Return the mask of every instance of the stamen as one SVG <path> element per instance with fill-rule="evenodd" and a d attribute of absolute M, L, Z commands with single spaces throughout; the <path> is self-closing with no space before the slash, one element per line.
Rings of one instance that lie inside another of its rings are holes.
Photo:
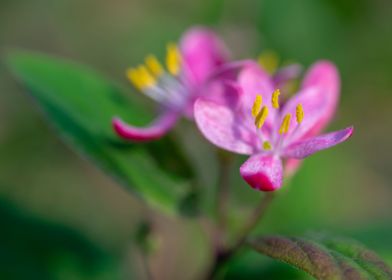
<path fill-rule="evenodd" d="M 257 95 L 254 102 L 252 109 L 252 115 L 255 119 L 258 114 L 261 108 L 262 104 L 262 97 L 261 95 Z"/>
<path fill-rule="evenodd" d="M 267 151 L 272 149 L 272 146 L 270 142 L 268 141 L 264 141 L 263 144 L 263 149 Z"/>
<path fill-rule="evenodd" d="M 268 107 L 264 106 L 263 106 L 259 113 L 257 115 L 255 119 L 255 124 L 259 129 L 263 126 L 268 115 Z"/>
<path fill-rule="evenodd" d="M 273 92 L 272 97 L 272 104 L 275 109 L 278 109 L 280 107 L 279 104 L 279 99 L 280 91 L 281 90 L 277 89 Z"/>
<path fill-rule="evenodd" d="M 156 84 L 156 80 L 144 65 L 142 65 L 138 67 L 139 75 L 140 75 L 141 83 L 142 88 L 145 88 L 154 86 Z"/>
<path fill-rule="evenodd" d="M 279 130 L 279 134 L 286 134 L 288 132 L 290 125 L 291 118 L 291 114 L 286 114 L 282 122 L 281 126 Z"/>
<path fill-rule="evenodd" d="M 299 103 L 296 108 L 296 119 L 298 124 L 302 123 L 302 122 L 304 118 L 304 112 L 303 107 L 301 103 Z"/>
<path fill-rule="evenodd" d="M 143 89 L 142 88 L 140 81 L 139 74 L 137 69 L 129 68 L 126 73 L 127 77 L 132 84 L 139 90 Z"/>
<path fill-rule="evenodd" d="M 176 45 L 172 43 L 171 43 L 167 46 L 166 65 L 168 70 L 171 74 L 175 76 L 179 73 L 180 69 L 181 58 L 180 53 Z"/>
<path fill-rule="evenodd" d="M 127 75 L 129 79 L 133 84 L 134 86 L 140 90 L 142 90 L 146 88 L 154 86 L 156 82 L 156 80 L 147 69 L 145 66 L 142 65 L 135 69 L 130 69 L 127 71 Z"/>
<path fill-rule="evenodd" d="M 150 55 L 146 57 L 145 62 L 148 69 L 155 77 L 159 77 L 163 74 L 164 70 L 162 66 L 158 60 L 154 55 Z"/>

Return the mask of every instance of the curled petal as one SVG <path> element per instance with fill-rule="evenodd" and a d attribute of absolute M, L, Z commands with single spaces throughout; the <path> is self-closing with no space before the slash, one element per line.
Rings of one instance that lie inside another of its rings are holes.
<path fill-rule="evenodd" d="M 338 72 L 336 68 L 332 63 L 326 61 L 322 61 L 313 65 L 306 75 L 300 92 L 290 99 L 283 109 L 282 116 L 290 113 L 295 116 L 296 107 L 298 104 L 302 104 L 305 116 L 301 125 L 294 134 L 290 137 L 290 141 L 294 142 L 298 140 L 308 138 L 321 132 L 330 121 L 334 114 L 338 102 L 340 87 L 340 81 Z M 291 126 L 291 131 L 294 130 L 295 125 Z"/>
<path fill-rule="evenodd" d="M 241 154 L 251 154 L 260 148 L 258 138 L 254 130 L 251 130 L 246 126 L 235 108 L 230 108 L 230 106 L 219 104 L 213 101 L 205 99 L 198 99 L 195 104 L 194 111 L 195 118 L 198 128 L 207 139 L 214 144 L 219 147 L 226 150 Z"/>
<path fill-rule="evenodd" d="M 180 43 L 181 52 L 184 63 L 186 80 L 193 85 L 199 85 L 205 81 L 218 67 L 228 61 L 229 54 L 223 42 L 209 29 L 198 27 L 199 28 L 194 28 L 185 33 Z"/>
<path fill-rule="evenodd" d="M 253 188 L 262 191 L 272 191 L 276 190 L 280 188 L 282 184 L 283 171 L 281 159 L 278 157 L 271 154 L 257 154 L 250 157 L 240 168 L 240 173 L 244 180 Z"/>
<path fill-rule="evenodd" d="M 354 129 L 353 127 L 348 127 L 348 128 L 319 136 L 305 140 L 300 141 L 292 144 L 286 148 L 285 148 L 283 152 L 283 156 L 289 158 L 302 159 L 307 157 L 317 152 L 334 146 L 345 141 L 352 136 Z"/>
<path fill-rule="evenodd" d="M 113 128 L 120 137 L 127 140 L 139 141 L 141 142 L 155 140 L 160 138 L 168 132 L 175 124 L 178 118 L 178 113 L 168 111 L 162 115 L 154 121 L 147 127 L 136 127 L 128 124 L 123 121 L 119 118 L 115 117 L 112 121 Z"/>

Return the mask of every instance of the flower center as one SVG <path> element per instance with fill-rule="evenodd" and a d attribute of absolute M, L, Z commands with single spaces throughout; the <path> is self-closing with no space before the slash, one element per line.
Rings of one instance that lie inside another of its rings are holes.
<path fill-rule="evenodd" d="M 151 98 L 166 105 L 176 108 L 180 108 L 184 103 L 186 99 L 186 95 L 187 91 L 179 76 L 182 63 L 181 55 L 176 45 L 172 43 L 167 44 L 166 63 L 166 70 L 154 55 L 148 55 L 145 60 L 145 64 L 140 65 L 137 67 L 128 69 L 126 74 L 129 80 L 133 85 L 137 89 Z"/>
<path fill-rule="evenodd" d="M 254 119 L 254 123 L 256 127 L 256 131 L 260 138 L 263 144 L 263 150 L 268 151 L 274 149 L 275 151 L 279 151 L 282 145 L 283 139 L 289 132 L 291 122 L 292 114 L 288 112 L 283 118 L 279 130 L 277 131 L 279 135 L 275 141 L 274 148 L 269 140 L 264 139 L 264 137 L 261 131 L 267 119 L 269 111 L 266 105 L 263 106 L 263 100 L 261 95 L 257 95 L 254 101 L 251 111 L 252 116 Z M 294 135 L 300 126 L 304 118 L 304 112 L 302 104 L 299 103 L 296 107 L 296 117 L 297 127 L 289 134 Z M 280 104 L 279 102 L 280 90 L 278 89 L 273 92 L 271 99 L 271 103 L 272 107 L 280 113 Z"/>

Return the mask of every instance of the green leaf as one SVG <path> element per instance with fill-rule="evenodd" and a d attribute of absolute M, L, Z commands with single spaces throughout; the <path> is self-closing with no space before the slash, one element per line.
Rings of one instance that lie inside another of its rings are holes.
<path fill-rule="evenodd" d="M 172 213 L 179 208 L 182 199 L 188 195 L 189 187 L 188 179 L 192 175 L 189 166 L 181 156 L 176 145 L 168 137 L 159 142 L 148 144 L 132 144 L 123 142 L 115 135 L 111 126 L 111 118 L 117 115 L 128 121 L 137 125 L 142 125 L 151 120 L 151 116 L 130 96 L 126 98 L 118 87 L 107 81 L 100 75 L 80 65 L 43 55 L 26 52 L 14 52 L 7 56 L 7 61 L 16 77 L 24 84 L 41 107 L 48 119 L 60 133 L 66 141 L 115 177 L 126 186 L 149 204 L 168 213 Z"/>
<path fill-rule="evenodd" d="M 58 279 L 66 272 L 69 277 L 60 279 L 87 279 L 86 275 L 96 276 L 94 279 L 105 275 L 109 271 L 113 276 L 109 278 L 99 278 L 100 279 L 120 279 L 120 277 L 113 277 L 114 274 L 120 274 L 120 266 L 121 262 L 117 256 L 124 252 L 110 251 L 94 243 L 81 233 L 74 229 L 57 223 L 50 222 L 34 215 L 28 213 L 7 200 L 0 199 L 0 279 Z M 126 266 L 130 266 L 129 271 L 133 272 L 135 268 L 131 262 Z"/>
<path fill-rule="evenodd" d="M 304 272 L 297 269 L 285 263 L 275 261 L 252 250 L 244 250 L 234 256 L 225 267 L 224 278 L 225 280 L 246 279 L 284 279 L 297 280 L 314 279 Z"/>
<path fill-rule="evenodd" d="M 270 236 L 253 239 L 248 242 L 251 247 L 257 251 L 263 254 L 292 265 L 308 273 L 318 279 L 332 280 L 349 279 L 357 280 L 362 279 L 376 279 L 383 280 L 392 279 L 392 269 L 373 252 L 369 250 L 359 243 L 348 239 L 327 237 L 319 235 L 309 239 L 278 236 Z"/>

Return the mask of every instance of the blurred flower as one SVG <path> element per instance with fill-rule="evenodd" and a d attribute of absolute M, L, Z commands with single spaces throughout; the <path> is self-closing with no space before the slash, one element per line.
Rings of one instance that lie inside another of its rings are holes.
<path fill-rule="evenodd" d="M 146 57 L 145 64 L 133 69 L 129 69 L 127 73 L 128 78 L 136 88 L 159 103 L 160 105 L 160 116 L 148 126 L 143 128 L 133 126 L 126 123 L 117 117 L 113 119 L 113 126 L 118 135 L 125 139 L 137 141 L 145 141 L 157 139 L 161 137 L 165 134 L 173 127 L 180 116 L 184 115 L 189 118 L 193 119 L 193 106 L 196 99 L 202 95 L 202 89 L 206 81 L 215 71 L 220 66 L 227 62 L 229 56 L 223 43 L 216 36 L 212 31 L 202 28 L 193 28 L 184 34 L 179 44 L 179 48 L 174 44 L 169 44 L 167 48 L 166 63 L 166 70 L 154 55 L 150 55 Z M 215 91 L 211 89 L 208 93 L 209 98 L 215 98 Z"/>
<path fill-rule="evenodd" d="M 201 98 L 195 104 L 195 117 L 198 127 L 207 139 L 216 145 L 226 150 L 241 154 L 252 155 L 240 168 L 240 172 L 245 181 L 254 188 L 263 191 L 273 191 L 281 187 L 283 178 L 283 166 L 282 159 L 285 159 L 285 168 L 292 172 L 298 167 L 300 160 L 318 151 L 331 147 L 348 139 L 353 134 L 353 127 L 319 136 L 318 135 L 330 121 L 334 114 L 338 102 L 340 87 L 339 75 L 334 65 L 326 61 L 320 61 L 311 67 L 306 75 L 298 93 L 284 103 L 279 101 L 280 90 L 275 88 L 271 76 L 255 63 L 249 63 L 240 71 L 235 81 L 226 83 L 227 98 L 233 101 L 224 105 Z"/>

